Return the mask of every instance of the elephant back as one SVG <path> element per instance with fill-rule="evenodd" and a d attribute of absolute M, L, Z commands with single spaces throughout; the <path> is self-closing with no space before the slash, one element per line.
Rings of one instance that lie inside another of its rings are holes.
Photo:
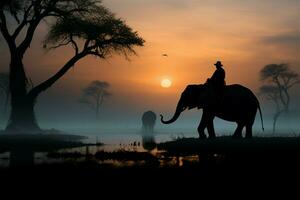
<path fill-rule="evenodd" d="M 256 109 L 259 105 L 259 102 L 257 98 L 253 92 L 248 88 L 238 84 L 233 84 L 235 85 L 229 85 L 225 87 L 224 96 L 224 103 L 228 105 L 232 105 L 237 107 L 245 105 L 247 105 L 249 109 L 250 108 L 255 107 Z M 246 109 L 248 108 L 244 108 L 242 109 Z"/>

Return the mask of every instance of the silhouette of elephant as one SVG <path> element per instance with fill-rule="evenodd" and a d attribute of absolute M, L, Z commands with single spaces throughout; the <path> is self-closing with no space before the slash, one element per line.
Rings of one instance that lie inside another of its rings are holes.
<path fill-rule="evenodd" d="M 145 112 L 142 116 L 143 132 L 146 133 L 151 133 L 149 134 L 153 133 L 154 127 L 156 120 L 156 114 L 152 111 L 149 111 Z"/>
<path fill-rule="evenodd" d="M 224 86 L 223 90 L 222 95 L 216 96 L 212 88 L 209 84 L 199 85 L 188 85 L 181 95 L 181 97 L 177 105 L 177 107 L 173 117 L 170 120 L 166 121 L 163 120 L 163 116 L 161 114 L 161 122 L 165 124 L 169 124 L 175 122 L 183 111 L 188 108 L 189 109 L 198 108 L 203 110 L 202 118 L 198 127 L 199 138 L 206 138 L 205 131 L 206 127 L 210 138 L 214 138 L 216 136 L 213 123 L 214 118 L 218 117 L 224 120 L 235 122 L 237 123 L 237 127 L 233 135 L 233 137 L 239 138 L 242 137 L 242 131 L 245 126 L 246 128 L 246 133 L 245 137 L 250 138 L 252 137 L 252 127 L 254 123 L 257 111 L 259 109 L 261 119 L 262 127 L 264 131 L 262 115 L 260 105 L 258 100 L 251 90 L 243 86 L 237 84 Z"/>

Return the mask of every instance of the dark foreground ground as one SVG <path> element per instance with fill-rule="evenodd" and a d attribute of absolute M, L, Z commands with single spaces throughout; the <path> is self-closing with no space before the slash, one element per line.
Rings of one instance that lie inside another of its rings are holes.
<path fill-rule="evenodd" d="M 229 138 L 218 138 L 214 140 L 199 141 L 198 139 L 189 138 L 157 145 L 159 149 L 165 150 L 164 157 L 175 157 L 179 160 L 189 156 L 198 158 L 190 161 L 184 159 L 177 165 L 158 165 L 151 156 L 141 164 L 134 164 L 130 166 L 117 166 L 110 164 L 101 164 L 93 157 L 76 162 L 68 161 L 58 164 L 46 164 L 28 167 L 19 167 L 0 169 L 0 175 L 1 189 L 12 188 L 16 191 L 23 190 L 34 193 L 38 191 L 46 195 L 60 194 L 62 193 L 71 197 L 79 194 L 96 194 L 100 198 L 105 196 L 127 198 L 153 198 L 160 199 L 161 195 L 169 199 L 173 197 L 183 197 L 187 199 L 209 199 L 214 198 L 225 199 L 229 198 L 242 199 L 299 199 L 300 189 L 300 159 L 299 148 L 300 142 L 299 138 L 256 138 L 249 140 L 233 140 Z"/>

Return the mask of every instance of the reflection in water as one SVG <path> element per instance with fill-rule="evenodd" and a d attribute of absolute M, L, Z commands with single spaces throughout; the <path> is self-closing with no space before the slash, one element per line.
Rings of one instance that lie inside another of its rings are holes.
<path fill-rule="evenodd" d="M 47 137 L 47 143 L 35 142 L 34 144 L 45 147 L 46 143 L 49 148 L 33 148 L 32 142 L 26 145 L 14 145 L 14 148 L 0 154 L 0 167 L 19 167 L 46 164 L 62 163 L 66 161 L 77 162 L 92 161 L 96 161 L 99 165 L 106 164 L 112 165 L 116 167 L 129 166 L 151 166 L 155 167 L 160 166 L 182 166 L 193 162 L 198 161 L 197 157 L 190 158 L 186 157 L 179 157 L 167 154 L 164 152 L 157 149 L 156 139 L 153 133 L 147 132 L 140 135 L 140 139 L 134 138 L 134 140 L 126 144 L 124 143 L 105 145 L 97 145 L 94 140 L 87 141 L 90 146 L 82 145 L 71 147 L 73 145 L 62 145 L 65 147 L 59 148 L 50 148 L 49 144 L 49 140 Z"/>
<path fill-rule="evenodd" d="M 0 168 L 10 167 L 9 166 L 9 162 L 10 156 L 9 152 L 1 152 L 0 155 Z"/>
<path fill-rule="evenodd" d="M 6 167 L 8 166 L 2 163 L 10 163 L 9 167 L 26 167 L 35 165 L 46 164 L 62 163 L 68 161 L 74 162 L 95 161 L 100 165 L 105 164 L 111 165 L 115 167 L 138 166 L 153 166 L 151 167 L 176 166 L 181 167 L 185 166 L 199 162 L 198 156 L 178 156 L 170 155 L 165 152 L 157 150 L 155 141 L 153 137 L 142 137 L 142 145 L 144 149 L 140 149 L 130 148 L 125 149 L 119 148 L 117 151 L 116 144 L 114 151 L 106 151 L 104 146 L 95 148 L 93 145 L 91 148 L 84 147 L 76 148 L 70 148 L 56 151 L 48 153 L 39 153 L 31 151 L 26 151 L 20 149 L 16 150 L 10 152 L 10 156 L 6 153 L 4 158 L 7 159 L 1 159 L 0 162 L 2 162 L 1 167 Z"/>
<path fill-rule="evenodd" d="M 34 152 L 32 150 L 20 149 L 15 149 L 10 152 L 10 167 L 14 167 L 33 166 L 34 164 Z"/>
<path fill-rule="evenodd" d="M 154 136 L 147 136 L 143 135 L 142 138 L 142 145 L 145 150 L 150 151 L 155 149 L 156 148 L 156 144 Z"/>

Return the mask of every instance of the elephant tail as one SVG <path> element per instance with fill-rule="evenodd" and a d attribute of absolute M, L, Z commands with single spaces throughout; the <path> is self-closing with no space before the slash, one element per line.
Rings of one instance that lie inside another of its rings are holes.
<path fill-rule="evenodd" d="M 264 126 L 262 114 L 260 104 L 258 101 L 258 107 L 260 115 L 262 127 L 263 132 L 264 130 Z"/>

